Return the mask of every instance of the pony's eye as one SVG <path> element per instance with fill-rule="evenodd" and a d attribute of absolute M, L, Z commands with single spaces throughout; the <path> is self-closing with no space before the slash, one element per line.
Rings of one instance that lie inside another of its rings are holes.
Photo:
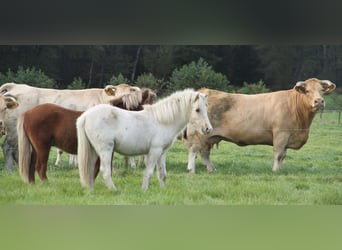
<path fill-rule="evenodd" d="M 198 108 L 195 110 L 198 114 L 200 111 L 200 109 Z"/>

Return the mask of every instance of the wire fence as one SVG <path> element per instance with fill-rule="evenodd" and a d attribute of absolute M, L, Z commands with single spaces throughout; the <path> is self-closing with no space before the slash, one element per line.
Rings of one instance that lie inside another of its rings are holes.
<path fill-rule="evenodd" d="M 342 125 L 341 120 L 341 116 L 342 110 L 324 110 L 319 113 L 319 118 L 322 122 L 322 120 L 328 120 L 332 122 L 332 123 L 336 123 L 339 127 L 340 126 Z"/>

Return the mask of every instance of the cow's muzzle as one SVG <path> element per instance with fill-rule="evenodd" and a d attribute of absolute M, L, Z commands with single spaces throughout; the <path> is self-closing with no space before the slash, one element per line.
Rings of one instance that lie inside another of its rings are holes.
<path fill-rule="evenodd" d="M 6 130 L 3 122 L 1 120 L 0 123 L 0 138 L 5 135 L 6 135 Z"/>
<path fill-rule="evenodd" d="M 207 127 L 203 128 L 202 129 L 203 134 L 207 134 L 211 133 L 213 129 L 212 126 L 205 126 Z"/>
<path fill-rule="evenodd" d="M 319 109 L 324 108 L 325 104 L 325 102 L 323 98 L 318 98 L 314 100 L 313 107 Z"/>

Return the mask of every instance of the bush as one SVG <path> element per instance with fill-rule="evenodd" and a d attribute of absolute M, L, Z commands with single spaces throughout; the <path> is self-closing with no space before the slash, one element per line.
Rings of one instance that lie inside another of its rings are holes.
<path fill-rule="evenodd" d="M 76 77 L 78 78 L 74 78 L 72 82 L 66 87 L 69 89 L 85 89 L 85 84 L 80 77 Z"/>
<path fill-rule="evenodd" d="M 109 83 L 109 84 L 114 85 L 116 85 L 124 83 L 128 83 L 130 82 L 129 79 L 125 78 L 120 72 L 118 76 L 114 76 L 114 75 L 110 78 Z"/>
<path fill-rule="evenodd" d="M 140 87 L 144 87 L 153 89 L 157 89 L 158 87 L 157 79 L 156 79 L 152 73 L 144 73 L 138 76 L 136 81 L 136 85 Z"/>
<path fill-rule="evenodd" d="M 144 73 L 140 75 L 139 75 L 136 81 L 136 85 L 140 87 L 144 87 L 149 88 L 157 92 L 159 96 L 160 95 L 163 95 L 165 88 L 168 84 L 168 82 L 166 82 L 162 79 L 158 79 L 151 73 Z"/>
<path fill-rule="evenodd" d="M 249 84 L 246 82 L 243 83 L 243 87 L 239 88 L 236 92 L 238 93 L 247 94 L 255 94 L 268 92 L 271 90 L 269 89 L 268 89 L 262 80 L 260 80 L 256 83 L 253 83 Z"/>
<path fill-rule="evenodd" d="M 226 77 L 226 76 L 220 73 L 216 73 L 208 63 L 201 58 L 196 62 L 192 62 L 189 64 L 183 66 L 182 68 L 174 70 L 170 78 L 169 90 L 173 91 L 181 89 L 190 88 L 199 89 L 197 88 L 205 87 L 219 90 L 223 91 L 227 91 L 228 86 L 229 82 Z"/>
<path fill-rule="evenodd" d="M 31 86 L 47 88 L 54 88 L 56 85 L 55 80 L 45 75 L 46 74 L 39 69 L 37 70 L 36 71 L 35 67 L 29 68 L 24 69 L 22 66 L 19 66 L 17 72 L 14 72 L 10 69 L 9 68 L 6 74 L 0 74 L 0 83 L 2 84 L 8 82 L 12 82 L 31 85 Z"/>

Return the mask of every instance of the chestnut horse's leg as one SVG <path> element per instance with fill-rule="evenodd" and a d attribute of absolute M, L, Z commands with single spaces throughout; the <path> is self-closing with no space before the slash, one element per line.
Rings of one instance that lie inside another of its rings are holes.
<path fill-rule="evenodd" d="M 35 150 L 33 148 L 31 155 L 31 161 L 29 167 L 29 183 L 34 183 L 35 181 L 35 168 L 37 157 Z"/>
<path fill-rule="evenodd" d="M 50 148 L 50 146 L 46 146 L 48 147 L 40 147 L 43 149 L 39 151 L 39 154 L 37 150 L 37 161 L 36 168 L 39 176 L 42 181 L 43 179 L 43 181 L 48 179 L 46 173 L 47 169 L 47 165 Z"/>

